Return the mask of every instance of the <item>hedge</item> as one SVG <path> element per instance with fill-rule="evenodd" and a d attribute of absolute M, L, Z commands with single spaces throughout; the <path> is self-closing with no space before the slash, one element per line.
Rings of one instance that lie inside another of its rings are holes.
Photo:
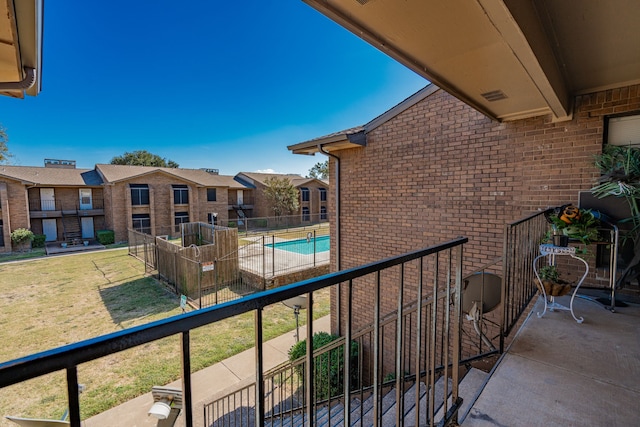
<path fill-rule="evenodd" d="M 98 230 L 96 233 L 97 240 L 103 245 L 113 244 L 115 241 L 115 235 L 113 231 L 111 230 Z"/>

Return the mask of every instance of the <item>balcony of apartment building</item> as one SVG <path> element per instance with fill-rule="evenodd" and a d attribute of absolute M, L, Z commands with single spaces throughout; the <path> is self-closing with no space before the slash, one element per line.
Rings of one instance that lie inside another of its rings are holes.
<path fill-rule="evenodd" d="M 104 198 L 93 197 L 90 199 L 84 199 L 80 198 L 73 201 L 50 199 L 33 198 L 29 197 L 29 214 L 31 219 L 55 218 L 59 218 L 65 215 L 90 216 L 100 216 L 104 215 Z"/>
<path fill-rule="evenodd" d="M 71 426 L 96 425 L 117 420 L 120 425 L 147 425 L 150 405 L 164 398 L 166 411 L 158 425 L 213 426 L 233 425 L 282 426 L 307 425 L 511 425 L 633 425 L 637 420 L 636 401 L 640 398 L 637 330 L 640 317 L 640 304 L 614 308 L 615 296 L 604 306 L 586 295 L 558 298 L 548 308 L 538 293 L 533 265 L 539 254 L 537 239 L 548 228 L 542 212 L 505 226 L 504 256 L 488 265 L 464 267 L 466 238 L 462 237 L 391 258 L 263 292 L 217 306 L 199 310 L 0 364 L 0 388 L 61 370 L 65 371 Z M 81 422 L 78 372 L 85 363 L 175 335 L 180 337 L 182 378 L 162 394 L 162 388 L 154 388 L 154 393 Z M 307 339 L 306 356 L 274 365 L 275 350 L 263 337 L 263 309 L 273 304 L 288 303 L 306 317 L 305 336 L 315 335 L 313 317 L 315 292 L 332 288 L 338 339 L 313 352 Z M 199 343 L 191 331 L 245 313 L 253 313 L 255 347 L 250 354 L 192 373 L 190 349 Z M 242 373 L 242 380 L 217 381 L 226 365 Z M 364 291 L 371 299 L 364 313 L 360 301 Z M 561 303 L 572 311 L 559 309 Z"/>

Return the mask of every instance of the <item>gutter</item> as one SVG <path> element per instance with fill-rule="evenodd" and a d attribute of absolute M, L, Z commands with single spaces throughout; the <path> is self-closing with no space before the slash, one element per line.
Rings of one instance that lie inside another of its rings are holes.
<path fill-rule="evenodd" d="M 24 67 L 25 76 L 22 81 L 16 82 L 0 82 L 0 91 L 24 91 L 29 89 L 35 85 L 37 74 L 35 69 L 28 67 Z"/>
<path fill-rule="evenodd" d="M 337 156 L 325 150 L 323 144 L 318 144 L 318 151 L 323 154 L 336 160 L 335 181 L 335 188 L 336 212 L 335 216 L 336 232 L 336 265 L 337 271 L 341 271 L 341 219 L 340 211 L 341 207 L 340 200 L 340 158 Z M 339 282 L 336 286 L 337 293 L 336 312 L 336 318 L 338 319 L 337 326 L 337 335 L 341 337 L 341 286 Z"/>

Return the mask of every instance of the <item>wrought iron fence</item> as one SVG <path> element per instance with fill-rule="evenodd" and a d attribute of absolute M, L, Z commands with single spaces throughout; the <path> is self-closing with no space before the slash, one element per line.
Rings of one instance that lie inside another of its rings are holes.
<path fill-rule="evenodd" d="M 514 222 L 510 223 L 505 226 L 503 254 L 503 316 L 500 349 L 504 351 L 504 339 L 516 324 L 520 316 L 537 292 L 533 270 L 533 260 L 538 254 L 538 248 L 548 228 L 548 224 L 542 211 L 541 211 Z"/>
<path fill-rule="evenodd" d="M 306 425 L 310 419 L 316 425 L 370 425 L 376 420 L 382 426 L 383 417 L 396 417 L 391 421 L 399 425 L 409 417 L 414 420 L 427 420 L 430 426 L 437 420 L 445 422 L 455 418 L 460 401 L 457 392 L 460 358 L 460 293 L 462 248 L 458 246 L 455 254 L 445 251 L 422 257 L 406 259 L 401 263 L 362 275 L 343 284 L 348 295 L 347 323 L 346 334 L 313 353 L 313 364 L 307 356 L 285 364 L 265 373 L 259 388 L 253 383 L 213 401 L 204 408 L 205 425 L 213 427 L 248 425 L 254 423 L 259 411 L 264 410 L 264 425 Z M 352 333 L 352 305 L 354 289 L 363 285 L 375 294 L 374 323 Z M 380 317 L 381 304 L 380 293 L 390 279 L 381 277 L 397 266 L 392 273 L 399 282 L 397 291 L 400 308 Z M 383 396 L 390 394 L 396 403 L 395 412 L 384 415 Z M 256 391 L 263 388 L 263 398 L 256 406 Z"/>
<path fill-rule="evenodd" d="M 459 304 L 462 258 L 462 245 L 467 242 L 467 238 L 459 238 L 445 243 L 373 263 L 263 292 L 235 301 L 165 319 L 28 356 L 0 364 L 0 389 L 60 370 L 66 371 L 70 426 L 81 427 L 78 376 L 78 367 L 84 363 L 177 334 L 181 336 L 182 387 L 185 426 L 194 426 L 191 378 L 190 333 L 193 329 L 244 313 L 253 312 L 255 317 L 255 380 L 255 420 L 260 425 L 265 425 L 265 401 L 263 349 L 263 310 L 266 306 L 305 294 L 309 303 L 307 310 L 307 336 L 313 336 L 313 292 L 342 283 L 350 294 L 355 282 L 367 277 L 374 279 L 373 291 L 376 296 L 374 331 L 380 331 L 379 299 L 381 290 L 380 273 L 398 268 L 401 274 L 410 263 L 418 263 L 421 272 L 427 274 L 431 269 L 421 269 L 425 260 L 442 260 L 443 265 L 434 277 L 433 287 L 435 294 L 445 293 L 444 300 L 434 299 L 434 307 L 440 306 L 451 314 L 450 319 L 443 325 L 445 329 L 437 336 L 427 333 L 417 326 L 413 337 L 408 335 L 403 322 L 397 322 L 395 337 L 399 344 L 396 348 L 396 387 L 402 387 L 401 378 L 405 368 L 411 369 L 410 365 L 405 365 L 402 350 L 412 343 L 415 354 L 415 373 L 424 368 L 429 373 L 435 373 L 436 358 L 423 359 L 427 356 L 425 349 L 439 345 L 453 349 L 445 354 L 443 364 L 443 375 L 452 377 L 452 404 L 445 413 L 447 418 L 455 419 L 457 409 L 461 401 L 458 397 L 458 357 L 460 312 Z M 375 332 L 373 348 L 373 384 L 382 384 L 380 342 L 390 338 Z M 308 340 L 304 380 L 308 385 L 305 389 L 305 398 L 308 403 L 314 400 L 311 340 Z M 400 280 L 398 295 L 398 319 L 404 319 L 403 292 L 411 283 Z M 352 306 L 348 304 L 345 341 L 352 342 Z M 372 389 L 374 414 L 380 414 L 381 387 Z M 350 391 L 351 366 L 347 363 L 343 366 L 345 382 L 343 390 Z M 428 324 L 429 314 L 418 308 L 418 325 Z M 351 405 L 348 398 L 345 402 L 345 425 L 349 424 Z M 307 419 L 312 419 L 315 405 L 307 405 L 305 412 Z M 351 346 L 344 345 L 344 360 L 351 360 Z M 422 300 L 423 280 L 418 280 L 418 304 Z M 431 385 L 436 379 L 432 376 L 425 380 Z M 397 417 L 402 417 L 403 411 L 399 410 Z M 422 366 L 418 361 L 426 360 Z"/>
<path fill-rule="evenodd" d="M 240 217 L 223 221 L 219 221 L 220 225 L 237 228 L 239 232 L 247 234 L 278 230 L 302 229 L 322 227 L 329 227 L 329 213 L 317 213 L 313 214 L 309 213 L 307 214 L 290 215 L 277 217 Z"/>

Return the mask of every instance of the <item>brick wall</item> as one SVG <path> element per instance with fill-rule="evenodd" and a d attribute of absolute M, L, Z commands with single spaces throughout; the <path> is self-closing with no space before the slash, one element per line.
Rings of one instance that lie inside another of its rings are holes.
<path fill-rule="evenodd" d="M 628 112 L 640 112 L 640 85 L 576 97 L 573 120 L 554 123 L 549 116 L 504 123 L 492 121 L 442 90 L 438 91 L 369 133 L 366 147 L 340 151 L 342 183 L 341 187 L 342 265 L 343 269 L 446 241 L 458 236 L 470 237 L 465 249 L 465 273 L 502 255 L 504 224 L 522 217 L 530 212 L 571 202 L 577 203 L 579 190 L 587 190 L 595 184 L 598 173 L 592 157 L 602 151 L 605 116 Z M 372 295 L 369 289 L 360 288 L 353 297 L 358 309 L 366 310 L 371 307 Z M 331 211 L 335 206 L 335 183 L 332 179 L 330 197 Z M 335 270 L 335 230 L 332 226 L 332 265 Z M 393 292 L 384 292 L 387 306 L 393 307 Z M 330 177 L 335 174 L 335 160 L 330 160 Z"/>
<path fill-rule="evenodd" d="M 167 234 L 169 229 L 174 227 L 174 217 L 176 212 L 189 212 L 189 222 L 207 222 L 207 213 L 217 212 L 219 221 L 226 220 L 228 213 L 228 193 L 226 188 L 217 188 L 216 202 L 208 202 L 206 188 L 199 188 L 192 184 L 162 173 L 156 173 L 106 186 L 105 191 L 105 213 L 107 228 L 113 229 L 116 241 L 126 241 L 128 237 L 127 230 L 132 227 L 132 214 L 150 214 L 152 230 L 157 234 Z M 145 184 L 149 185 L 150 205 L 132 207 L 129 184 Z M 174 202 L 172 185 L 187 185 L 189 193 L 189 204 L 175 205 Z"/>

